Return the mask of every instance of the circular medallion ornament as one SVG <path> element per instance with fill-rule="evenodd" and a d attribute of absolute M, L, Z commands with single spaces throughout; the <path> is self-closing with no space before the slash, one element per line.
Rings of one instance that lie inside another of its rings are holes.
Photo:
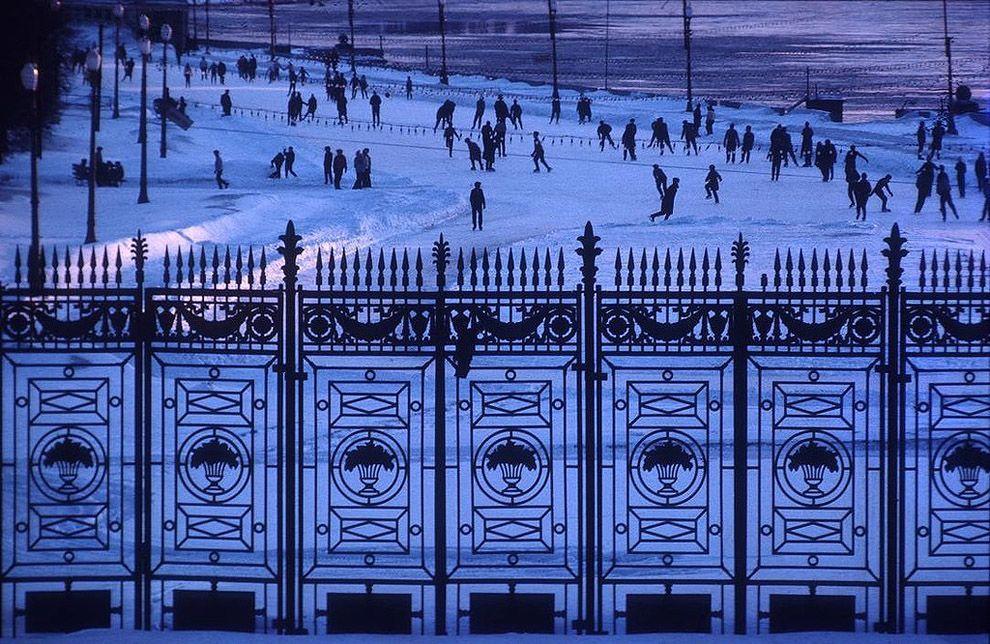
<path fill-rule="evenodd" d="M 932 458 L 932 475 L 936 488 L 948 500 L 959 507 L 973 507 L 985 504 L 990 498 L 990 437 L 973 432 L 963 431 L 952 435 L 942 443 Z"/>
<path fill-rule="evenodd" d="M 929 309 L 918 307 L 908 309 L 904 326 L 908 337 L 914 344 L 927 344 L 936 340 L 938 329 L 938 323 L 933 311 Z"/>
<path fill-rule="evenodd" d="M 31 470 L 33 478 L 43 494 L 54 501 L 62 503 L 72 503 L 84 500 L 98 488 L 106 473 L 106 450 L 96 437 L 85 429 L 75 426 L 63 426 L 48 432 L 35 445 L 31 458 Z"/>
<path fill-rule="evenodd" d="M 361 430 L 348 435 L 337 446 L 332 459 L 332 476 L 337 487 L 352 502 L 364 505 L 378 505 L 391 499 L 400 491 L 405 481 L 407 469 L 406 457 L 399 443 L 392 437 L 382 432 L 373 430 Z"/>
<path fill-rule="evenodd" d="M 635 330 L 635 324 L 633 319 L 629 312 L 619 308 L 604 310 L 603 315 L 602 322 L 600 326 L 603 336 L 609 341 L 613 343 L 620 344 L 632 340 Z"/>
<path fill-rule="evenodd" d="M 777 453 L 775 472 L 778 483 L 786 495 L 792 500 L 804 506 L 821 506 L 832 502 L 844 492 L 851 478 L 851 460 L 845 447 L 837 438 L 826 432 L 814 431 L 798 433 L 786 441 Z"/>
<path fill-rule="evenodd" d="M 632 481 L 639 493 L 654 502 L 663 505 L 677 505 L 689 499 L 698 493 L 704 482 L 707 466 L 701 446 L 688 434 L 674 430 L 661 430 L 650 433 L 640 440 L 632 452 L 629 468 Z"/>
<path fill-rule="evenodd" d="M 879 311 L 871 308 L 864 307 L 855 311 L 850 318 L 849 325 L 850 339 L 860 345 L 868 345 L 875 341 L 879 336 L 882 328 L 881 319 Z"/>
<path fill-rule="evenodd" d="M 548 340 L 556 344 L 563 344 L 567 342 L 574 336 L 575 330 L 575 326 L 572 317 L 572 312 L 565 308 L 559 307 L 550 310 L 547 314 L 545 319 L 544 326 Z"/>
<path fill-rule="evenodd" d="M 474 460 L 474 476 L 483 493 L 500 504 L 517 505 L 533 499 L 545 486 L 549 476 L 550 462 L 542 442 L 534 434 L 516 429 L 505 429 L 494 433 L 484 440 L 476 450 Z"/>
<path fill-rule="evenodd" d="M 246 327 L 247 335 L 250 339 L 256 342 L 262 343 L 270 341 L 274 338 L 278 330 L 279 324 L 278 312 L 276 307 L 272 306 L 259 306 L 252 309 L 248 315 Z"/>
<path fill-rule="evenodd" d="M 209 503 L 222 503 L 231 499 L 242 491 L 250 478 L 251 461 L 249 452 L 241 438 L 223 427 L 209 426 L 192 433 L 183 443 L 179 451 L 178 460 L 178 467 L 180 478 L 187 489 L 198 498 Z"/>

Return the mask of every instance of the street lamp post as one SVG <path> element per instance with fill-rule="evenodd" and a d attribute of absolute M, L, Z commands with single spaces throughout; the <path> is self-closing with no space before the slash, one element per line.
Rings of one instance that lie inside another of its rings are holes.
<path fill-rule="evenodd" d="M 113 8 L 113 13 L 115 20 L 115 37 L 114 60 L 114 97 L 112 118 L 115 119 L 119 118 L 119 76 L 120 58 L 119 54 L 120 46 L 120 27 L 122 19 L 124 15 L 124 6 L 119 3 Z"/>
<path fill-rule="evenodd" d="M 140 161 L 140 182 L 138 204 L 149 203 L 147 187 L 147 66 L 152 47 L 149 39 L 145 35 L 140 44 L 142 63 L 142 69 L 140 111 L 139 140 L 141 146 Z M 147 24 L 147 16 L 142 16 L 143 21 Z M 147 33 L 147 26 L 141 28 Z"/>
<path fill-rule="evenodd" d="M 91 108 L 89 154 L 87 223 L 85 243 L 96 243 L 95 229 L 96 225 L 95 195 L 97 167 L 95 162 L 96 158 L 96 141 L 97 119 L 99 107 L 98 103 L 99 99 L 97 89 L 101 72 L 102 58 L 97 48 L 92 48 L 86 56 L 86 68 L 90 77 L 91 93 Z"/>
<path fill-rule="evenodd" d="M 206 25 L 205 23 L 206 39 L 206 53 L 209 54 L 210 52 L 211 37 L 210 24 L 210 0 L 205 0 L 205 17 Z"/>
<path fill-rule="evenodd" d="M 348 15 L 350 38 L 350 66 L 352 73 L 356 71 L 355 48 L 354 12 L 354 5 L 353 0 L 348 0 Z"/>
<path fill-rule="evenodd" d="M 100 132 L 101 124 L 101 112 L 100 105 L 102 101 L 102 68 L 98 76 L 94 81 L 97 83 L 96 90 L 97 110 L 95 120 L 95 129 Z M 101 58 L 102 65 L 104 34 L 104 25 L 101 17 L 101 21 L 98 26 L 98 52 Z"/>
<path fill-rule="evenodd" d="M 559 97 L 558 74 L 558 66 L 556 40 L 556 28 L 557 0 L 548 0 L 549 26 L 551 45 L 552 69 L 553 97 Z"/>
<path fill-rule="evenodd" d="M 949 35 L 948 29 L 947 8 L 947 0 L 942 0 L 945 52 L 947 59 L 948 70 L 947 81 L 947 112 L 948 118 L 947 133 L 953 135 L 958 134 L 952 109 L 952 104 L 954 99 L 952 57 L 951 50 L 951 43 L 952 39 Z"/>
<path fill-rule="evenodd" d="M 161 26 L 161 36 L 163 47 L 163 65 L 162 88 L 162 96 L 160 108 L 161 122 L 160 153 L 161 158 L 167 158 L 167 111 L 169 96 L 169 92 L 167 84 L 167 49 L 172 33 L 172 28 L 167 22 Z"/>
<path fill-rule="evenodd" d="M 686 111 L 691 112 L 693 99 L 692 94 L 691 50 L 691 20 L 693 16 L 693 11 L 691 6 L 687 0 L 683 0 L 684 43 L 684 47 L 686 51 L 686 82 L 687 96 Z"/>
<path fill-rule="evenodd" d="M 446 17 L 445 14 L 445 0 L 438 0 L 439 21 L 441 41 L 441 59 L 440 84 L 449 85 L 449 80 L 446 57 L 445 26 Z"/>
<path fill-rule="evenodd" d="M 38 292 L 43 287 L 44 277 L 44 268 L 40 264 L 40 237 L 39 204 L 37 162 L 40 139 L 37 93 L 39 80 L 39 73 L 37 64 L 30 62 L 25 64 L 21 71 L 21 80 L 24 87 L 31 95 L 31 177 L 30 181 L 31 187 L 31 242 L 28 254 L 28 284 L 32 292 Z"/>

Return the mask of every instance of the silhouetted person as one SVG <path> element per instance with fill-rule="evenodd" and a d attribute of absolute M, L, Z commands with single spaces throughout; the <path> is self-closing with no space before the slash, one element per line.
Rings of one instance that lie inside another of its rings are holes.
<path fill-rule="evenodd" d="M 547 172 L 549 172 L 553 169 L 546 163 L 544 149 L 538 132 L 534 131 L 533 134 L 533 150 L 531 154 L 534 164 L 534 173 L 540 173 L 540 164 L 542 163 Z"/>
<path fill-rule="evenodd" d="M 708 136 L 712 135 L 713 131 L 713 127 L 716 119 L 715 115 L 715 111 L 713 106 L 710 102 L 706 112 L 705 123 L 706 135 Z"/>
<path fill-rule="evenodd" d="M 410 76 L 407 75 L 407 78 L 405 84 L 406 97 L 409 101 L 412 97 L 413 89 L 413 84 Z"/>
<path fill-rule="evenodd" d="M 472 125 L 472 129 L 476 129 L 481 127 L 486 105 L 483 95 L 480 95 L 476 102 L 476 106 Z"/>
<path fill-rule="evenodd" d="M 508 106 L 504 100 L 503 96 L 500 93 L 494 103 L 494 110 L 496 118 L 496 121 L 503 121 L 503 122 L 509 118 L 509 110 Z"/>
<path fill-rule="evenodd" d="M 284 152 L 280 151 L 271 159 L 270 164 L 275 170 L 269 176 L 269 178 L 277 179 L 281 178 L 283 164 L 285 160 Z"/>
<path fill-rule="evenodd" d="M 351 189 L 360 189 L 364 188 L 363 180 L 366 166 L 366 162 L 361 150 L 357 150 L 355 153 L 352 164 L 355 172 L 355 181 Z"/>
<path fill-rule="evenodd" d="M 868 159 L 863 155 L 857 151 L 855 145 L 851 145 L 845 156 L 844 161 L 844 170 L 847 183 L 847 195 L 850 201 L 849 207 L 855 207 L 855 202 L 854 185 L 861 178 L 857 169 L 857 158 L 861 158 L 868 163 Z"/>
<path fill-rule="evenodd" d="M 230 96 L 230 90 L 226 89 L 220 98 L 220 101 L 222 109 L 222 116 L 230 116 L 232 109 L 232 100 Z"/>
<path fill-rule="evenodd" d="M 631 118 L 625 127 L 621 140 L 623 147 L 623 160 L 626 160 L 628 154 L 629 160 L 636 161 L 636 138 L 637 128 L 635 123 L 635 119 Z"/>
<path fill-rule="evenodd" d="M 333 152 L 331 146 L 325 146 L 324 149 L 323 168 L 324 174 L 324 184 L 327 185 L 332 181 Z"/>
<path fill-rule="evenodd" d="M 522 108 L 518 103 L 517 99 L 513 99 L 512 105 L 510 108 L 509 117 L 515 129 L 523 129 L 522 114 Z"/>
<path fill-rule="evenodd" d="M 739 146 L 740 142 L 740 138 L 738 132 L 735 128 L 734 123 L 731 123 L 723 138 L 723 145 L 725 149 L 726 157 L 726 163 L 730 162 L 734 164 L 736 161 L 736 150 Z"/>
<path fill-rule="evenodd" d="M 504 120 L 497 120 L 496 124 L 493 129 L 494 136 L 493 141 L 494 141 L 496 150 L 500 156 L 505 157 L 507 153 L 506 148 L 506 140 L 507 138 L 506 125 Z"/>
<path fill-rule="evenodd" d="M 709 165 L 709 169 L 705 179 L 705 183 L 706 199 L 714 199 L 715 204 L 720 204 L 718 193 L 722 177 L 716 170 L 714 165 Z"/>
<path fill-rule="evenodd" d="M 931 133 L 931 138 L 928 158 L 931 159 L 933 158 L 940 159 L 942 144 L 946 129 L 941 120 L 939 119 L 932 128 Z"/>
<path fill-rule="evenodd" d="M 337 96 L 336 103 L 338 114 L 338 118 L 337 120 L 338 124 L 342 125 L 348 122 L 348 113 L 347 106 L 348 100 L 342 90 Z"/>
<path fill-rule="evenodd" d="M 341 189 L 341 179 L 346 172 L 348 167 L 346 155 L 344 154 L 342 149 L 337 149 L 333 161 L 334 188 L 338 190 Z"/>
<path fill-rule="evenodd" d="M 494 136 L 494 130 L 491 125 L 490 121 L 486 121 L 484 125 L 481 129 L 482 141 L 482 156 L 485 162 L 485 171 L 494 171 L 495 143 Z"/>
<path fill-rule="evenodd" d="M 287 179 L 290 174 L 294 177 L 298 176 L 293 169 L 295 158 L 295 153 L 292 146 L 288 146 L 286 153 L 285 151 L 284 162 L 285 176 Z"/>
<path fill-rule="evenodd" d="M 653 176 L 656 188 L 661 198 L 662 198 L 667 188 L 667 177 L 658 164 L 653 164 Z"/>
<path fill-rule="evenodd" d="M 443 133 L 445 145 L 448 150 L 449 157 L 453 157 L 453 146 L 455 137 L 460 141 L 461 136 L 452 125 L 445 126 L 444 133 Z"/>
<path fill-rule="evenodd" d="M 471 170 L 475 170 L 477 165 L 477 170 L 483 170 L 482 153 L 481 149 L 469 136 L 465 141 L 469 154 L 469 158 L 471 165 Z"/>
<path fill-rule="evenodd" d="M 920 121 L 916 131 L 917 149 L 917 158 L 922 160 L 927 136 L 927 131 L 924 120 Z"/>
<path fill-rule="evenodd" d="M 853 187 L 856 209 L 856 221 L 862 217 L 862 221 L 866 221 L 866 205 L 872 190 L 872 186 L 868 180 L 867 173 L 862 173 L 859 179 L 854 183 Z"/>
<path fill-rule="evenodd" d="M 990 182 L 985 181 L 983 187 L 984 202 L 981 214 L 981 219 L 978 221 L 990 221 Z"/>
<path fill-rule="evenodd" d="M 750 160 L 750 155 L 752 150 L 755 145 L 755 136 L 752 130 L 752 126 L 747 125 L 742 138 L 741 153 L 740 161 L 748 164 Z"/>
<path fill-rule="evenodd" d="M 475 182 L 470 194 L 470 201 L 472 212 L 472 230 L 483 230 L 483 212 L 486 207 L 485 195 L 481 187 L 481 182 Z"/>
<path fill-rule="evenodd" d="M 187 62 L 184 67 L 183 71 L 183 75 L 185 80 L 185 87 L 189 88 L 191 86 L 192 70 L 191 65 Z"/>
<path fill-rule="evenodd" d="M 606 140 L 612 148 L 615 148 L 616 146 L 611 136 L 612 126 L 607 123 L 602 119 L 597 129 L 597 134 L 599 138 L 600 147 L 600 151 L 603 151 Z"/>
<path fill-rule="evenodd" d="M 943 165 L 940 165 L 938 175 L 936 181 L 936 193 L 939 195 L 940 209 L 943 221 L 946 221 L 946 206 L 950 207 L 956 219 L 959 219 L 957 211 L 952 199 L 950 181 Z"/>
<path fill-rule="evenodd" d="M 976 181 L 978 189 L 982 193 L 987 185 L 988 181 L 987 172 L 988 168 L 986 159 L 984 153 L 980 152 L 974 165 L 974 170 L 976 177 Z"/>
<path fill-rule="evenodd" d="M 957 180 L 957 188 L 960 198 L 965 198 L 966 165 L 962 158 L 959 158 L 954 167 Z"/>
<path fill-rule="evenodd" d="M 660 211 L 650 214 L 650 220 L 653 221 L 658 217 L 663 217 L 664 221 L 668 220 L 673 213 L 676 194 L 679 188 L 679 178 L 674 177 L 665 191 L 661 201 L 661 206 Z"/>
<path fill-rule="evenodd" d="M 380 110 L 381 110 L 382 100 L 375 90 L 373 91 L 369 101 L 371 107 L 372 119 L 372 125 L 379 127 L 381 126 Z"/>
<path fill-rule="evenodd" d="M 700 102 L 696 103 L 696 104 L 692 113 L 693 121 L 694 128 L 696 133 L 700 133 L 702 121 L 702 114 Z"/>
<path fill-rule="evenodd" d="M 452 101 L 448 99 L 437 109 L 435 124 L 433 130 L 435 133 L 442 123 L 443 124 L 448 127 L 452 127 L 452 119 L 456 104 Z"/>
<path fill-rule="evenodd" d="M 682 120 L 682 130 L 680 139 L 684 141 L 684 149 L 689 156 L 692 148 L 697 156 L 699 153 L 696 140 L 697 136 L 697 130 L 695 126 L 686 120 Z"/>
<path fill-rule="evenodd" d="M 926 160 L 916 172 L 916 178 L 917 198 L 914 213 L 919 215 L 927 198 L 931 196 L 933 186 L 935 179 L 935 166 L 930 160 Z"/>
<path fill-rule="evenodd" d="M 824 152 L 823 156 L 825 163 L 826 177 L 826 181 L 832 181 L 834 178 L 834 167 L 837 162 L 838 151 L 834 144 L 829 139 L 825 139 Z"/>
<path fill-rule="evenodd" d="M 893 196 L 892 190 L 890 189 L 889 185 L 893 175 L 887 174 L 876 182 L 873 188 L 872 194 L 878 197 L 881 201 L 882 207 L 881 212 L 890 212 L 891 210 L 887 208 L 888 198 Z"/>
<path fill-rule="evenodd" d="M 318 107 L 318 102 L 314 94 L 311 94 L 307 102 L 307 111 L 305 117 L 310 119 L 311 121 L 315 119 L 316 112 Z"/>
<path fill-rule="evenodd" d="M 229 188 L 229 182 L 223 178 L 224 165 L 219 150 L 213 150 L 214 158 L 214 168 L 215 178 L 219 189 L 225 189 Z"/>
<path fill-rule="evenodd" d="M 814 133 L 808 121 L 806 121 L 801 132 L 802 140 L 800 153 L 804 160 L 803 167 L 812 167 L 813 143 L 813 137 Z"/>
<path fill-rule="evenodd" d="M 554 94 L 552 98 L 551 105 L 551 111 L 550 115 L 549 124 L 555 123 L 555 122 L 559 124 L 559 122 L 561 111 L 561 101 L 559 95 Z"/>

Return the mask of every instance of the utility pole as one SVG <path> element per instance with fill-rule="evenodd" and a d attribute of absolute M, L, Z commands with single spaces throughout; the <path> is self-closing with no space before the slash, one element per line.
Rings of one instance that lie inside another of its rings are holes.
<path fill-rule="evenodd" d="M 355 49 L 354 10 L 354 0 L 348 0 L 348 15 L 350 35 L 350 65 L 352 73 L 356 72 Z"/>
<path fill-rule="evenodd" d="M 273 60 L 276 55 L 276 36 L 274 0 L 268 0 L 268 8 L 270 27 L 270 56 Z"/>
<path fill-rule="evenodd" d="M 209 54 L 210 52 L 211 39 L 210 20 L 210 0 L 205 0 L 205 15 L 206 47 L 206 53 Z"/>
<path fill-rule="evenodd" d="M 609 88 L 609 66 L 610 24 L 610 0 L 606 0 L 605 33 L 604 73 L 604 88 L 607 92 Z"/>
<path fill-rule="evenodd" d="M 684 42 L 684 47 L 686 51 L 686 86 L 687 92 L 686 111 L 691 113 L 693 100 L 692 91 L 691 52 L 691 21 L 693 12 L 688 0 L 682 0 L 683 4 Z"/>
<path fill-rule="evenodd" d="M 942 0 L 945 52 L 947 60 L 948 71 L 947 80 L 947 112 L 948 116 L 947 133 L 953 135 L 957 135 L 958 133 L 952 111 L 952 104 L 954 99 L 953 78 L 952 58 L 951 51 L 951 42 L 952 38 L 949 38 L 947 12 L 947 0 Z"/>
<path fill-rule="evenodd" d="M 97 78 L 96 95 L 97 110 L 95 117 L 95 128 L 97 132 L 100 131 L 101 121 L 102 86 L 102 68 Z M 104 51 L 103 45 L 104 37 L 104 25 L 101 18 L 98 28 L 98 51 L 102 63 Z"/>
<path fill-rule="evenodd" d="M 446 57 L 445 30 L 445 0 L 438 0 L 439 21 L 441 41 L 441 60 L 440 83 L 444 85 L 449 85 L 449 80 Z"/>
<path fill-rule="evenodd" d="M 556 42 L 556 26 L 557 0 L 548 0 L 549 28 L 551 44 L 552 70 L 553 96 L 555 98 L 559 97 L 558 74 L 558 66 Z"/>

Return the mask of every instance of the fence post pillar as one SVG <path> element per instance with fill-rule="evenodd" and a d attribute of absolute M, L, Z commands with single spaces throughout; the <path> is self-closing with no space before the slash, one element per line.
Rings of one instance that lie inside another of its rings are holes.
<path fill-rule="evenodd" d="M 301 446 L 301 424 L 297 418 L 298 382 L 302 377 L 297 371 L 297 317 L 296 313 L 297 293 L 298 256 L 302 251 L 298 244 L 301 238 L 295 231 L 294 224 L 290 219 L 283 234 L 279 238 L 283 244 L 276 250 L 282 255 L 284 330 L 282 341 L 282 364 L 284 389 L 282 423 L 283 450 L 284 458 L 281 464 L 282 493 L 280 497 L 283 513 L 283 555 L 281 565 L 284 601 L 280 608 L 278 632 L 297 634 L 304 632 L 301 626 L 300 560 L 298 551 L 299 523 L 302 501 L 299 487 L 301 460 L 297 451 Z"/>
<path fill-rule="evenodd" d="M 747 298 L 744 290 L 745 282 L 745 267 L 750 256 L 749 245 L 740 232 L 738 239 L 732 243 L 731 255 L 735 270 L 735 280 L 736 290 L 733 296 L 731 335 L 733 347 L 733 463 L 734 507 L 733 526 L 734 632 L 741 635 L 746 633 L 747 617 L 747 571 L 748 491 L 748 345 L 751 329 L 747 308 Z"/>
<path fill-rule="evenodd" d="M 447 465 L 446 452 L 446 348 L 448 340 L 448 327 L 445 308 L 446 271 L 450 260 L 450 245 L 441 234 L 438 240 L 433 244 L 432 255 L 437 274 L 436 279 L 437 292 L 433 319 L 432 334 L 435 352 L 434 417 L 434 470 L 435 474 L 434 489 L 434 520 L 435 579 L 436 635 L 447 635 L 446 615 L 447 611 L 447 576 L 446 557 L 447 553 L 446 514 L 447 509 L 446 474 Z"/>
<path fill-rule="evenodd" d="M 579 631 L 589 635 L 600 632 L 601 625 L 598 596 L 598 571 L 600 546 L 598 521 L 601 507 L 598 491 L 599 475 L 598 440 L 600 424 L 598 405 L 601 382 L 596 319 L 598 289 L 596 275 L 598 270 L 596 260 L 603 250 L 596 245 L 600 241 L 590 221 L 585 225 L 584 234 L 576 239 L 582 244 L 576 251 L 582 259 L 581 279 L 583 347 L 582 351 L 583 395 L 584 487 L 578 492 L 584 494 L 584 567 L 583 574 L 584 596 L 583 617 Z"/>
<path fill-rule="evenodd" d="M 134 308 L 132 312 L 131 331 L 134 342 L 134 442 L 135 474 L 134 488 L 135 538 L 135 629 L 151 630 L 151 543 L 151 441 L 149 420 L 151 416 L 150 401 L 150 364 L 147 359 L 148 347 L 152 333 L 145 307 L 145 263 L 148 253 L 148 242 L 139 229 L 136 236 L 131 239 L 130 250 L 135 269 L 135 283 Z"/>
<path fill-rule="evenodd" d="M 886 559 L 882 577 L 885 581 L 885 595 L 884 627 L 887 633 L 901 633 L 904 624 L 902 586 L 904 535 L 902 504 L 904 496 L 904 486 L 902 449 L 904 376 L 904 357 L 902 353 L 901 306 L 903 269 L 900 264 L 908 252 L 902 248 L 906 241 L 895 222 L 888 237 L 884 238 L 887 247 L 880 252 L 887 259 L 886 278 L 886 292 L 887 324 L 885 362 L 886 390 L 885 428 L 886 504 Z"/>

